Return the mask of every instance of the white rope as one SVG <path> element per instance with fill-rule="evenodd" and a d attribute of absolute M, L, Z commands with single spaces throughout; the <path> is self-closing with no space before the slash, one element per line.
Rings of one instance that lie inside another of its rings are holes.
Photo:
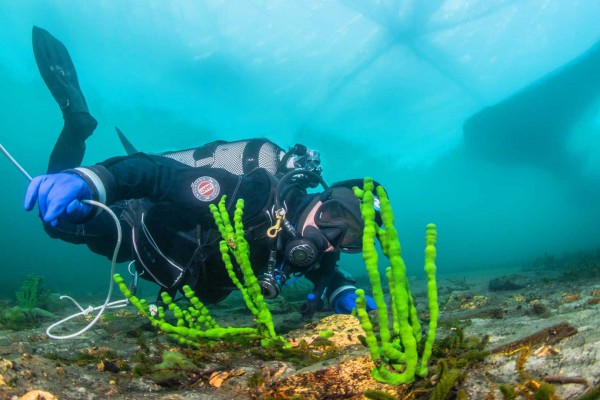
<path fill-rule="evenodd" d="M 114 251 L 111 263 L 110 283 L 108 293 L 105 301 L 103 305 L 96 307 L 89 306 L 85 309 L 76 301 L 72 298 L 68 296 L 62 296 L 59 298 L 71 300 L 80 310 L 80 312 L 63 319 L 49 326 L 46 330 L 46 334 L 51 338 L 60 340 L 73 338 L 78 336 L 89 330 L 100 318 L 106 309 L 109 309 L 125 307 L 128 303 L 127 299 L 110 302 L 114 284 L 113 276 L 116 270 L 116 261 L 121 244 L 122 238 L 122 230 L 118 218 L 110 208 L 103 204 L 92 200 L 83 200 L 82 202 L 101 208 L 111 216 L 115 222 L 117 230 L 117 242 Z M 68 335 L 61 336 L 52 334 L 51 330 L 76 317 L 81 316 L 86 316 L 95 310 L 99 310 L 94 319 L 89 324 L 79 331 Z"/>

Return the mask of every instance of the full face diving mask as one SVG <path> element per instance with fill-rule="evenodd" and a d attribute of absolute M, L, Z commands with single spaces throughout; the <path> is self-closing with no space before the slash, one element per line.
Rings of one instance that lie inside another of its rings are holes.
<path fill-rule="evenodd" d="M 294 235 L 285 246 L 285 262 L 301 273 L 317 263 L 323 252 L 339 251 L 352 253 L 360 251 L 362 247 L 362 235 L 364 224 L 361 218 L 360 209 L 360 202 L 349 188 L 340 187 L 326 190 L 322 195 L 316 197 L 307 205 L 298 222 L 301 233 Z"/>
<path fill-rule="evenodd" d="M 360 209 L 360 203 L 351 190 L 346 188 L 333 188 L 330 198 L 324 201 L 317 211 L 314 219 L 315 223 L 319 230 L 330 244 L 337 251 L 352 253 L 360 252 L 362 248 L 362 237 L 364 226 L 361 216 Z"/>

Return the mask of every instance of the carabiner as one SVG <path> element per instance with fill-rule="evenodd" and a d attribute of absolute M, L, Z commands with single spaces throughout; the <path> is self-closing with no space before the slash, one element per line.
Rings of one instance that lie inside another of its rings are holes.
<path fill-rule="evenodd" d="M 275 238 L 281 230 L 281 225 L 283 221 L 285 218 L 286 213 L 285 209 L 281 208 L 275 212 L 276 221 L 275 225 L 274 225 L 267 229 L 267 236 L 270 238 Z"/>

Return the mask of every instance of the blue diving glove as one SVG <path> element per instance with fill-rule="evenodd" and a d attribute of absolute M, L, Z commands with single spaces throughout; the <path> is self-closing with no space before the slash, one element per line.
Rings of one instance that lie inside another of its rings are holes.
<path fill-rule="evenodd" d="M 31 181 L 27 189 L 24 204 L 24 210 L 31 211 L 37 201 L 40 212 L 40 217 L 54 227 L 58 225 L 59 219 L 63 219 L 68 222 L 75 223 L 80 223 L 85 221 L 93 210 L 93 206 L 81 202 L 81 200 L 92 200 L 92 191 L 84 180 L 75 174 L 67 173 L 58 173 L 56 174 L 44 175 L 36 177 Z"/>
<path fill-rule="evenodd" d="M 354 291 L 346 291 L 337 296 L 333 302 L 332 306 L 336 314 L 350 314 L 355 307 L 356 309 L 356 301 L 357 297 Z M 367 308 L 367 312 L 371 311 L 376 309 L 376 305 L 374 299 L 370 296 L 365 296 Z"/>

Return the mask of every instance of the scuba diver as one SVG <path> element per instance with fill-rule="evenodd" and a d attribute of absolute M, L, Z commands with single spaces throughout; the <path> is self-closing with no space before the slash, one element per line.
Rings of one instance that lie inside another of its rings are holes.
<path fill-rule="evenodd" d="M 32 179 L 26 193 L 24 208 L 30 212 L 37 202 L 45 230 L 51 237 L 77 244 L 85 244 L 94 252 L 111 258 L 117 239 L 113 220 L 107 213 L 81 201 L 95 200 L 108 206 L 118 216 L 124 235 L 117 262 L 134 261 L 136 273 L 173 295 L 185 285 L 189 285 L 204 303 L 218 303 L 236 288 L 227 274 L 219 249 L 220 234 L 209 210 L 209 204 L 216 204 L 226 194 L 226 206 L 231 212 L 239 198 L 245 201 L 243 221 L 250 250 L 250 260 L 265 298 L 275 298 L 288 279 L 303 275 L 315 285 L 300 311 L 306 319 L 323 308 L 325 299 L 336 313 L 350 313 L 355 307 L 355 280 L 337 265 L 341 252 L 361 252 L 363 225 L 358 201 L 351 188 L 362 185 L 362 180 L 349 180 L 329 186 L 322 180 L 319 153 L 298 144 L 288 152 L 267 139 L 251 139 L 232 142 L 216 141 L 197 148 L 154 155 L 136 152 L 119 130 L 119 135 L 130 155 L 111 158 L 92 166 L 81 166 L 85 150 L 85 142 L 98 125 L 89 110 L 81 90 L 73 63 L 65 46 L 44 29 L 33 27 L 34 55 L 43 80 L 62 110 L 64 126 L 51 154 L 47 174 Z M 320 185 L 325 189 L 319 193 L 309 193 L 309 189 Z M 368 296 L 368 310 L 375 309 L 374 301 Z"/>

